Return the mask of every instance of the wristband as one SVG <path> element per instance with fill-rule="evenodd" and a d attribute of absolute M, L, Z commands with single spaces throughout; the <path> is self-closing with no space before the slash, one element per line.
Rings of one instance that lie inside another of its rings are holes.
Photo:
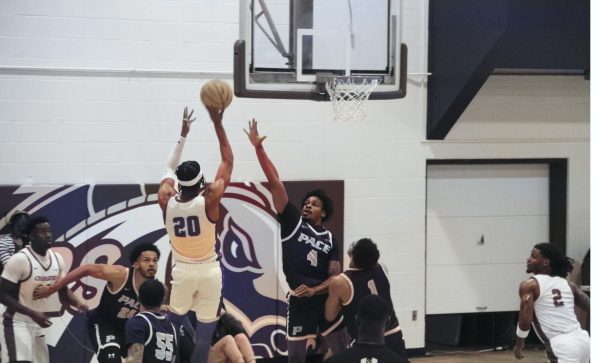
<path fill-rule="evenodd" d="M 523 339 L 525 339 L 527 337 L 530 331 L 531 330 L 527 330 L 525 331 L 521 330 L 518 324 L 517 323 L 516 336 Z"/>

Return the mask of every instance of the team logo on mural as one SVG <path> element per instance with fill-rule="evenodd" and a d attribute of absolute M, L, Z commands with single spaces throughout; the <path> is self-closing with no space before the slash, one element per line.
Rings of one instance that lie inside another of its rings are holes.
<path fill-rule="evenodd" d="M 156 202 L 156 185 L 76 185 L 70 186 L 28 187 L 0 187 L 0 195 L 7 204 L 3 208 L 9 212 L 17 209 L 47 216 L 53 225 L 55 241 L 52 248 L 62 255 L 68 271 L 84 264 L 101 263 L 129 265 L 128 255 L 135 245 L 142 242 L 152 242 L 160 248 L 161 256 L 157 278 L 165 280 L 169 253 L 169 242 L 165 231 L 161 212 Z M 285 353 L 285 318 L 287 309 L 285 294 L 287 286 L 281 270 L 278 222 L 275 217 L 269 192 L 261 184 L 247 183 L 231 183 L 222 202 L 221 219 L 217 225 L 217 234 L 221 248 L 224 279 L 224 294 L 226 309 L 240 319 L 248 332 L 257 357 L 273 357 Z M 76 361 L 94 361 L 84 326 L 84 316 L 63 307 L 63 313 L 47 331 L 47 341 L 50 347 L 52 361 L 72 361 L 66 357 L 83 356 Z M 69 287 L 93 309 L 98 305 L 105 282 L 89 277 L 75 283 Z M 75 354 L 76 346 L 82 352 Z"/>

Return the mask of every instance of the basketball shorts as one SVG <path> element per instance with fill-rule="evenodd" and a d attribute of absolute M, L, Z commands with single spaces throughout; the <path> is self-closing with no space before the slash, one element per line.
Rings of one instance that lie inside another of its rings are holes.
<path fill-rule="evenodd" d="M 590 361 L 590 338 L 587 331 L 581 329 L 577 329 L 570 333 L 556 336 L 550 339 L 550 347 L 547 346 L 547 357 L 551 362 L 566 363 L 586 363 Z"/>
<path fill-rule="evenodd" d="M 49 363 L 49 355 L 46 343 L 45 335 L 40 326 L 33 322 L 28 322 L 16 320 L 9 318 L 4 318 L 3 323 L 3 329 L 5 340 L 3 348 L 6 352 L 9 361 L 26 361 L 40 363 Z"/>
<path fill-rule="evenodd" d="M 119 328 L 107 323 L 100 321 L 88 321 L 88 334 L 91 341 L 99 363 L 121 363 L 121 357 L 127 357 L 127 348 L 123 328 Z"/>
<path fill-rule="evenodd" d="M 343 317 L 340 313 L 333 322 L 328 322 L 324 316 L 325 303 L 328 295 L 317 295 L 310 297 L 296 297 L 288 294 L 288 304 L 287 327 L 288 340 L 302 340 L 312 338 L 316 338 L 318 331 L 323 337 L 334 331 L 344 328 Z"/>
<path fill-rule="evenodd" d="M 196 317 L 200 322 L 209 323 L 216 321 L 219 317 L 222 295 L 222 271 L 219 261 L 214 261 L 202 263 L 185 263 L 177 261 L 173 267 L 172 274 L 172 286 L 170 298 L 169 309 L 173 312 L 179 315 L 185 315 L 190 309 L 196 313 Z"/>
<path fill-rule="evenodd" d="M 403 338 L 403 333 L 399 326 L 385 333 L 385 345 L 397 354 L 407 359 L 408 359 L 405 346 L 405 342 Z"/>

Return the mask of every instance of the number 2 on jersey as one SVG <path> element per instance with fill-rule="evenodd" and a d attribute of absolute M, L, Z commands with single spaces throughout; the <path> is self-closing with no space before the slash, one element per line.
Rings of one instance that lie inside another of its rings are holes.
<path fill-rule="evenodd" d="M 201 230 L 200 229 L 200 222 L 198 216 L 189 216 L 185 218 L 181 217 L 177 217 L 173 218 L 174 232 L 177 237 L 197 236 L 200 235 Z"/>
<path fill-rule="evenodd" d="M 564 302 L 562 300 L 562 295 L 560 290 L 558 289 L 554 289 L 552 290 L 554 306 L 557 307 L 559 307 L 564 306 Z"/>

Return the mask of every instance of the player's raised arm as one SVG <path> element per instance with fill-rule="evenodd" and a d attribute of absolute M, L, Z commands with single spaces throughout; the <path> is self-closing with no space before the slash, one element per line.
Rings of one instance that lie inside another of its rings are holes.
<path fill-rule="evenodd" d="M 222 179 L 226 188 L 230 181 L 233 168 L 234 158 L 231 146 L 226 133 L 223 127 L 223 117 L 224 109 L 219 109 L 207 107 L 211 119 L 213 123 L 218 140 L 221 158 L 221 162 L 215 176 L 215 180 Z"/>
<path fill-rule="evenodd" d="M 243 130 L 248 136 L 250 142 L 254 146 L 259 163 L 267 179 L 277 213 L 282 213 L 288 202 L 288 198 L 287 193 L 283 184 L 279 177 L 277 170 L 267 154 L 262 144 L 266 137 L 267 136 L 260 136 L 257 130 L 257 123 L 255 119 L 249 122 L 249 130 Z"/>
<path fill-rule="evenodd" d="M 158 203 L 164 213 L 169 198 L 176 193 L 175 186 L 175 182 L 177 179 L 175 172 L 180 162 L 181 156 L 186 138 L 190 130 L 191 124 L 196 119 L 191 117 L 194 112 L 193 108 L 188 114 L 188 108 L 184 107 L 180 136 L 168 157 L 166 165 L 165 174 L 161 181 L 158 193 Z"/>
<path fill-rule="evenodd" d="M 221 162 L 217 171 L 214 181 L 209 187 L 206 193 L 207 213 L 211 220 L 216 221 L 219 217 L 219 204 L 226 188 L 230 183 L 233 167 L 234 158 L 232 149 L 222 123 L 224 108 L 215 108 L 207 106 L 208 111 L 211 119 L 218 139 L 221 158 Z"/>

